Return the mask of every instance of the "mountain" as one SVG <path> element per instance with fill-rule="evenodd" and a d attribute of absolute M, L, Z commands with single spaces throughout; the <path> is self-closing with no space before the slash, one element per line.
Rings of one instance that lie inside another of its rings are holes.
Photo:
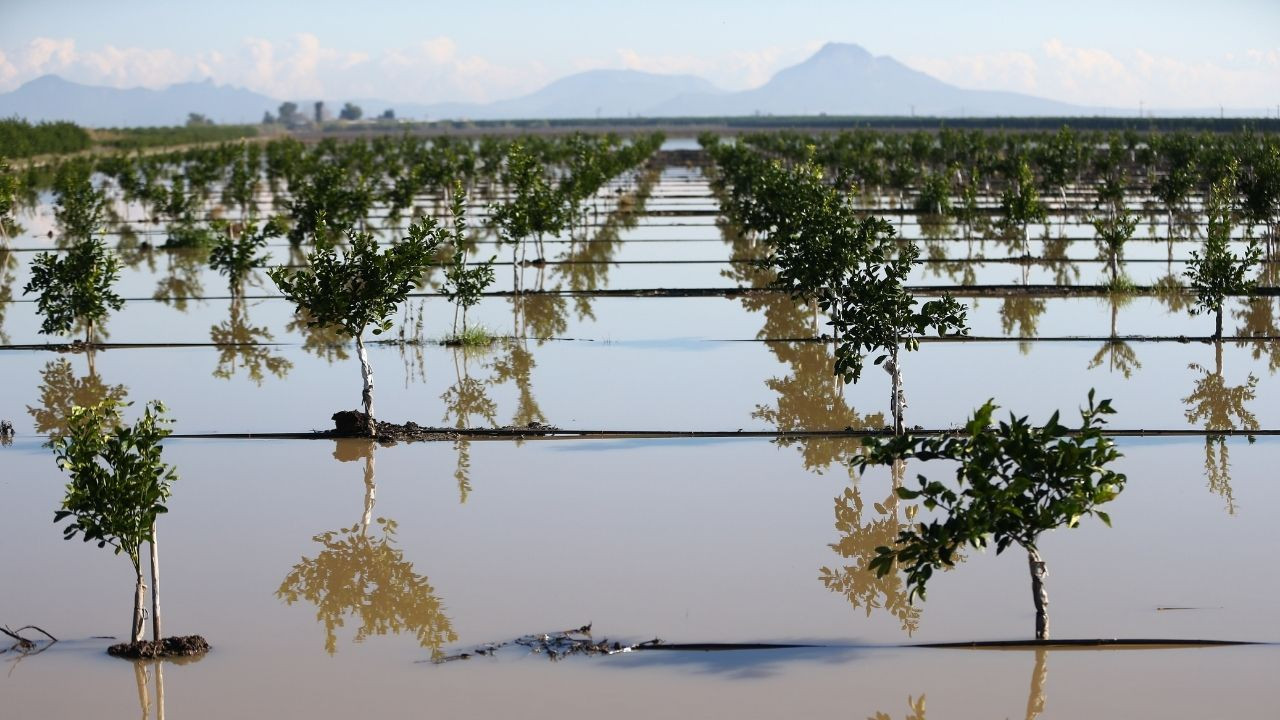
<path fill-rule="evenodd" d="M 652 114 L 660 116 L 746 115 L 761 114 L 786 115 L 857 115 L 1000 116 L 1093 114 L 1094 110 L 1018 93 L 962 89 L 910 68 L 888 56 L 875 57 L 856 44 L 829 43 L 802 63 L 781 70 L 762 87 L 744 91 L 717 95 L 690 95 L 674 98 L 651 109 Z"/>
<path fill-rule="evenodd" d="M 716 97 L 725 93 L 708 81 L 692 75 L 668 75 L 629 70 L 591 70 L 564 77 L 533 93 L 516 98 L 481 104 L 463 103 L 444 103 L 406 108 L 406 116 L 423 116 L 433 119 L 453 119 L 608 118 L 621 118 L 651 115 L 652 108 L 680 96 L 690 95 Z"/>
<path fill-rule="evenodd" d="M 215 84 L 210 80 L 172 85 L 162 90 L 139 88 L 122 89 L 80 84 L 50 74 L 29 81 L 12 92 L 0 94 L 0 117 L 22 116 L 33 122 L 60 120 L 69 120 L 88 127 L 111 127 L 173 125 L 182 125 L 190 112 L 200 113 L 219 123 L 259 123 L 265 111 L 276 111 L 279 101 L 245 89 Z"/>
<path fill-rule="evenodd" d="M 497 119 L 671 117 L 772 115 L 967 116 L 1048 116 L 1127 115 L 1133 111 L 1079 106 L 1019 93 L 963 89 L 906 66 L 889 56 L 874 56 L 856 44 L 829 43 L 805 61 L 780 71 L 761 87 L 730 93 L 692 75 L 663 75 L 630 70 L 592 70 L 564 77 L 528 95 L 489 103 L 450 103 L 394 102 L 370 98 L 353 100 L 370 118 L 391 107 L 399 119 Z M 0 97 L 0 117 L 21 116 L 33 121 L 66 119 L 88 126 L 169 125 L 184 123 L 189 112 L 199 112 L 220 123 L 258 122 L 266 111 L 275 112 L 281 101 L 243 89 L 216 85 L 210 81 L 174 85 L 162 90 L 106 88 L 80 84 L 46 75 Z M 1212 111 L 1167 110 L 1159 115 L 1211 115 Z M 324 101 L 331 114 L 336 114 L 344 101 Z M 301 113 L 310 114 L 313 102 L 298 102 Z M 1233 115 L 1266 114 L 1235 111 Z"/>

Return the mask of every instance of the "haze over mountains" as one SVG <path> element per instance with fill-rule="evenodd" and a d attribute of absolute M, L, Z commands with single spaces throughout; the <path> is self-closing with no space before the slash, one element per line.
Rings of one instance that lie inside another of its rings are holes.
<path fill-rule="evenodd" d="M 1084 107 L 1018 93 L 961 89 L 906 66 L 889 56 L 874 56 L 856 44 L 829 43 L 803 62 L 780 71 L 762 87 L 736 92 L 723 91 L 704 79 L 688 75 L 663 75 L 630 70 L 594 70 L 570 75 L 528 95 L 489 103 L 445 103 L 425 104 L 354 98 L 325 99 L 327 107 L 335 113 L 344 101 L 356 102 L 368 118 L 392 108 L 400 119 L 522 119 L 790 115 L 1053 116 L 1130 114 L 1134 111 Z M 68 120 L 90 127 L 181 125 L 192 111 L 222 123 L 259 123 L 265 112 L 275 113 L 282 100 L 240 88 L 216 85 L 211 81 L 176 84 L 160 91 L 142 88 L 122 89 L 85 85 L 46 75 L 29 82 L 9 93 L 0 94 L 0 117 L 26 117 L 29 121 Z M 310 112 L 313 100 L 293 98 L 303 112 Z M 1204 114 L 1208 111 L 1181 111 L 1176 114 Z"/>

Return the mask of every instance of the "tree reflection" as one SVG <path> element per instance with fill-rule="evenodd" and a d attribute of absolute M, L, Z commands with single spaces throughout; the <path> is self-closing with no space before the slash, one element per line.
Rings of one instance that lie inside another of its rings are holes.
<path fill-rule="evenodd" d="M 1202 373 L 1190 395 L 1181 401 L 1187 406 L 1185 415 L 1188 422 L 1203 427 L 1208 433 L 1205 440 L 1205 471 L 1210 491 L 1225 499 L 1228 514 L 1235 514 L 1236 509 L 1229 471 L 1229 453 L 1225 436 L 1211 434 L 1216 430 L 1238 430 L 1255 431 L 1260 428 L 1255 415 L 1246 408 L 1246 404 L 1256 398 L 1257 378 L 1250 372 L 1244 384 L 1228 386 L 1223 375 L 1222 342 L 1215 344 L 1215 367 L 1212 372 L 1196 363 L 1189 364 L 1190 369 Z"/>
<path fill-rule="evenodd" d="M 410 632 L 415 635 L 420 645 L 431 652 L 433 658 L 441 656 L 443 646 L 457 639 L 440 600 L 426 577 L 417 574 L 396 545 L 396 521 L 372 516 L 375 497 L 375 443 L 367 440 L 337 440 L 333 457 L 343 462 L 364 459 L 365 502 L 360 522 L 351 527 L 323 533 L 312 538 L 324 548 L 313 558 L 303 557 L 287 575 L 275 595 L 289 605 L 303 599 L 317 607 L 316 617 L 325 627 L 325 649 L 332 656 L 336 651 L 336 628 L 343 627 L 348 616 L 360 620 L 353 641 L 359 643 L 369 637 Z"/>
<path fill-rule="evenodd" d="M 1035 663 L 1031 677 L 1025 713 L 1025 720 L 1035 720 L 1042 715 L 1046 707 L 1047 663 L 1048 650 L 1038 647 L 1035 651 Z M 908 696 L 908 713 L 904 716 L 904 720 L 926 720 L 926 710 L 925 695 L 921 694 L 918 700 L 912 696 Z M 877 712 L 867 720 L 892 720 L 893 716 L 884 712 Z"/>
<path fill-rule="evenodd" d="M 1267 360 L 1268 370 L 1273 375 L 1280 366 L 1280 342 L 1274 338 L 1280 337 L 1280 329 L 1277 325 L 1273 298 L 1265 297 L 1246 298 L 1241 309 L 1233 311 L 1233 316 L 1242 323 L 1237 330 L 1237 335 L 1241 337 L 1257 337 L 1266 339 L 1237 341 L 1237 346 L 1251 345 L 1253 360 L 1260 360 L 1265 356 Z"/>
<path fill-rule="evenodd" d="M 67 421 L 74 407 L 89 407 L 108 399 L 123 402 L 127 394 L 127 388 L 123 384 L 111 385 L 104 383 L 95 370 L 93 353 L 87 352 L 88 374 L 82 377 L 76 375 L 69 360 L 61 358 L 48 362 L 41 371 L 39 407 L 27 407 L 28 413 L 32 416 L 37 433 L 49 435 L 50 441 L 61 438 L 65 432 Z"/>
<path fill-rule="evenodd" d="M 236 373 L 238 367 L 243 368 L 254 383 L 260 386 L 267 372 L 282 380 L 292 368 L 292 362 L 285 358 L 274 354 L 266 344 L 274 339 L 267 327 L 250 325 L 247 315 L 246 303 L 238 294 L 233 294 L 229 307 L 229 320 L 210 328 L 210 340 L 219 350 L 219 361 L 213 372 L 214 377 L 230 380 Z"/>
<path fill-rule="evenodd" d="M 171 304 L 177 311 L 186 312 L 189 301 L 203 297 L 202 273 L 208 261 L 208 251 L 203 249 L 168 250 L 165 254 L 167 259 L 166 274 L 160 280 L 153 295 L 154 299 L 167 305 Z"/>
<path fill-rule="evenodd" d="M 487 395 L 487 384 L 471 376 L 469 366 L 474 355 L 480 355 L 488 349 L 465 346 L 453 348 L 453 357 L 455 372 L 455 383 L 440 397 L 446 410 L 442 420 L 458 430 L 474 427 L 472 418 L 478 418 L 491 427 L 496 426 L 496 403 Z M 460 437 L 452 442 L 458 457 L 454 477 L 458 484 L 460 502 L 465 503 L 472 488 L 470 481 L 470 440 Z"/>
<path fill-rule="evenodd" d="M 1021 339 L 1018 344 L 1021 354 L 1028 354 L 1031 346 L 1026 340 L 1036 336 L 1040 317 L 1046 310 L 1046 300 L 1023 295 L 1011 295 L 1003 298 L 999 313 L 1003 334 L 1009 336 L 1014 334 Z"/>
<path fill-rule="evenodd" d="M 1117 328 L 1118 310 L 1132 301 L 1132 296 L 1120 294 L 1112 294 L 1109 298 L 1111 308 L 1110 333 L 1109 338 L 1091 360 L 1087 368 L 1092 369 L 1100 366 L 1104 361 L 1108 362 L 1108 368 L 1110 372 L 1120 372 L 1126 380 L 1130 378 L 1132 373 L 1135 369 L 1141 369 L 1141 364 L 1138 360 L 1134 351 L 1128 343 L 1118 339 Z"/>
<path fill-rule="evenodd" d="M 830 371 L 834 361 L 831 346 L 826 343 L 804 342 L 770 342 L 769 346 L 779 360 L 790 368 L 788 376 L 770 378 L 765 385 L 778 396 L 774 405 L 757 405 L 751 417 L 767 422 L 783 433 L 798 431 L 860 429 L 879 429 L 886 426 L 884 413 L 861 415 L 848 404 L 844 395 L 844 383 Z M 846 458 L 851 450 L 858 447 L 857 442 L 838 438 L 803 438 L 783 435 L 773 441 L 781 447 L 799 446 L 807 470 L 821 472 L 833 463 Z"/>
<path fill-rule="evenodd" d="M 15 254 L 8 247 L 0 246 L 0 344 L 9 344 L 9 337 L 4 331 L 4 323 L 7 310 L 13 303 L 13 292 L 18 262 Z"/>
<path fill-rule="evenodd" d="M 898 619 L 904 632 L 911 636 L 918 628 L 922 609 L 910 603 L 903 574 L 896 572 L 881 576 L 868 569 L 870 560 L 877 556 L 876 548 L 894 544 L 905 522 L 912 522 L 918 509 L 916 505 L 901 506 L 895 490 L 901 485 L 905 464 L 900 462 L 893 465 L 893 487 L 884 501 L 873 503 L 875 515 L 864 519 L 865 507 L 858 486 L 845 488 L 843 495 L 835 499 L 835 528 L 842 538 L 828 546 L 843 558 L 855 562 L 842 568 L 820 567 L 819 578 L 827 589 L 844 595 L 853 607 L 864 609 L 868 617 L 876 610 L 885 610 Z"/>
<path fill-rule="evenodd" d="M 908 711 L 903 720 L 927 720 L 926 715 L 926 696 L 923 694 L 917 699 L 909 695 L 907 703 Z M 868 720 L 892 720 L 893 716 L 884 712 L 877 712 L 868 718 Z"/>
<path fill-rule="evenodd" d="M 286 326 L 286 331 L 301 334 L 303 339 L 302 346 L 303 350 L 331 364 L 346 361 L 349 357 L 348 351 L 349 341 L 338 326 L 329 325 L 323 326 L 310 325 L 310 316 L 304 311 L 298 311 Z"/>

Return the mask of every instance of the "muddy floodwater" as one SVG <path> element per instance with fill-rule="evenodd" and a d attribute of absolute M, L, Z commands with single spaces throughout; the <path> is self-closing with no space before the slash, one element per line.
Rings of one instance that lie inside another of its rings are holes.
<path fill-rule="evenodd" d="M 496 337 L 491 345 L 463 349 L 441 345 L 453 313 L 435 278 L 418 290 L 390 332 L 370 347 L 380 419 L 463 432 L 416 444 L 285 437 L 328 429 L 332 412 L 358 406 L 360 372 L 352 345 L 303 324 L 265 276 L 234 301 L 205 259 L 157 250 L 126 264 L 119 287 L 128 303 L 107 321 L 101 346 L 89 353 L 40 334 L 34 301 L 20 294 L 36 252 L 56 248 L 48 197 L 18 216 L 25 230 L 0 262 L 0 415 L 16 432 L 0 450 L 0 627 L 39 626 L 59 639 L 32 652 L 0 652 L 0 718 L 469 717 L 1274 718 L 1274 679 L 1280 670 L 1280 575 L 1273 571 L 1280 534 L 1280 387 L 1276 297 L 1230 300 L 1221 343 L 1209 342 L 1213 318 L 1188 314 L 1186 298 L 1148 288 L 1182 272 L 1194 244 L 1164 242 L 1163 215 L 1145 220 L 1124 267 L 1140 291 L 1123 297 L 1098 290 L 1108 276 L 1079 217 L 1051 216 L 1049 238 L 1013 250 L 995 240 L 972 242 L 907 216 L 886 215 L 928 251 L 909 283 L 923 297 L 948 288 L 968 307 L 972 338 L 927 341 L 902 357 L 907 427 L 955 429 L 987 398 L 1038 421 L 1061 409 L 1069 426 L 1088 390 L 1113 400 L 1127 490 L 1107 508 L 1113 528 L 1093 520 L 1043 536 L 1055 638 L 1234 641 L 1241 645 L 958 649 L 915 645 L 1028 639 L 1035 634 L 1025 555 L 968 550 L 957 567 L 930 580 L 927 602 L 908 603 L 902 577 L 869 574 L 865 562 L 926 510 L 893 495 L 894 484 L 951 471 L 940 463 L 854 474 L 847 464 L 860 442 L 845 433 L 889 426 L 890 377 L 871 365 L 857 384 L 838 382 L 821 312 L 773 290 L 754 262 L 760 250 L 717 223 L 718 203 L 699 167 L 671 164 L 618 186 L 647 185 L 640 205 L 605 204 L 585 237 L 548 240 L 548 265 L 513 268 L 507 250 L 481 238 L 474 258 L 498 255 L 497 282 L 469 317 Z M 176 422 L 164 454 L 181 476 L 158 530 L 164 541 L 165 630 L 207 637 L 214 650 L 191 662 L 130 662 L 107 657 L 106 646 L 123 638 L 133 583 L 128 560 L 77 541 L 65 542 L 52 520 L 67 483 L 45 442 L 63 433 L 72 407 L 105 399 L 164 400 Z M 596 639 L 751 649 L 649 649 L 552 661 L 514 645 L 477 656 L 488 644 L 587 625 Z M 564 434 L 487 437 L 465 432 L 535 424 Z M 106 237 L 161 231 L 138 222 Z M 284 241 L 269 248 L 277 262 L 293 261 Z"/>

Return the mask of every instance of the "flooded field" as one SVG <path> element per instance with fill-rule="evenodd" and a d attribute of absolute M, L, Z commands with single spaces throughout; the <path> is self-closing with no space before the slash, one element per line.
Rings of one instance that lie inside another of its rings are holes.
<path fill-rule="evenodd" d="M 1169 242 L 1165 213 L 1150 213 L 1122 263 L 1137 291 L 1113 293 L 1090 227 L 1069 207 L 1031 230 L 1025 246 L 939 229 L 912 212 L 890 212 L 890 196 L 866 199 L 923 249 L 907 285 L 922 298 L 950 290 L 967 310 L 971 337 L 930 339 L 901 357 L 908 428 L 955 430 L 987 399 L 1039 422 L 1060 409 L 1069 426 L 1089 389 L 1112 401 L 1127 490 L 1108 506 L 1113 528 L 1094 520 L 1043 535 L 1056 639 L 1151 639 L 1135 647 L 915 648 L 917 644 L 1030 639 L 1035 624 L 1023 554 L 967 551 L 957 567 L 932 579 L 927 600 L 909 604 L 901 576 L 869 573 L 865 563 L 927 509 L 893 494 L 918 473 L 945 475 L 945 464 L 910 461 L 902 471 L 850 469 L 862 433 L 891 425 L 890 375 L 870 364 L 857 384 L 837 380 L 823 313 L 770 287 L 757 244 L 728 227 L 702 164 L 660 153 L 657 161 L 609 185 L 579 236 L 546 239 L 547 265 L 512 266 L 508 248 L 481 232 L 470 259 L 498 256 L 494 283 L 468 316 L 497 339 L 478 348 L 442 345 L 454 312 L 435 275 L 414 292 L 392 330 L 368 345 L 381 419 L 461 432 L 414 444 L 293 437 L 331 428 L 330 414 L 360 403 L 354 345 L 308 327 L 262 273 L 235 299 L 201 254 L 136 247 L 137 238 L 164 231 L 143 220 L 115 224 L 105 239 L 126 261 L 117 290 L 126 300 L 90 351 L 41 334 L 34 300 L 21 296 L 37 252 L 58 248 L 50 197 L 18 215 L 23 231 L 0 257 L 0 415 L 16 433 L 0 450 L 0 500 L 9 530 L 0 542 L 0 626 L 37 625 L 59 639 L 35 653 L 0 653 L 0 715 L 18 717 L 342 717 L 377 714 L 664 717 L 1268 717 L 1275 711 L 1269 685 L 1280 667 L 1280 577 L 1269 570 L 1280 542 L 1277 378 L 1280 356 L 1274 292 L 1228 300 L 1223 339 L 1212 343 L 1213 317 L 1188 314 L 1188 297 L 1156 286 L 1183 273 L 1196 242 Z M 164 454 L 181 475 L 158 531 L 164 539 L 167 630 L 206 636 L 214 650 L 196 661 L 128 663 L 104 652 L 122 637 L 131 579 L 128 560 L 61 537 L 52 520 L 67 483 L 45 441 L 64 433 L 71 409 L 104 399 L 164 400 L 176 422 Z M 593 639 L 697 646 L 549 660 L 515 645 L 457 662 L 431 662 L 528 635 L 590 625 Z M 301 263 L 286 240 L 269 245 L 275 262 Z M 1156 643 L 1200 640 L 1251 643 L 1210 647 Z"/>

